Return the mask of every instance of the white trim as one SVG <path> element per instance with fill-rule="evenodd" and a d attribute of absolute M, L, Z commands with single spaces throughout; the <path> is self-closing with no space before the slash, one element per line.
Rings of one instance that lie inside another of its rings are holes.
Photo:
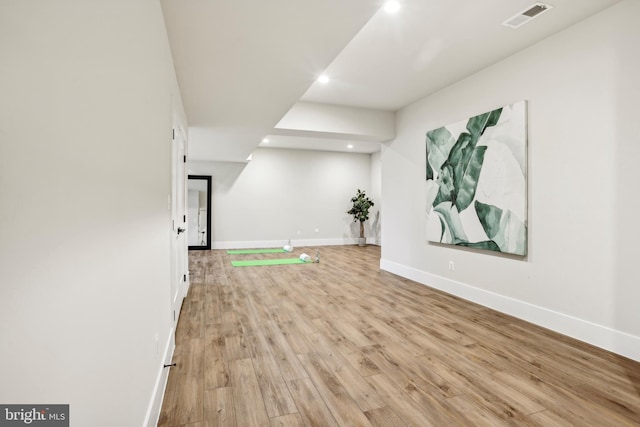
<path fill-rule="evenodd" d="M 238 249 L 261 248 L 278 248 L 288 244 L 288 239 L 281 240 L 247 241 L 216 241 L 212 242 L 212 249 Z M 358 243 L 357 238 L 343 237 L 345 238 L 317 239 L 291 239 L 291 244 L 294 248 L 298 247 L 313 246 L 353 245 Z M 377 244 L 371 241 L 367 243 Z"/>
<path fill-rule="evenodd" d="M 163 400 L 168 380 L 169 370 L 171 368 L 165 368 L 161 365 L 156 381 L 147 412 L 145 416 L 145 420 L 143 426 L 150 427 L 156 427 L 158 423 Z M 175 331 L 172 327 L 165 348 L 163 360 L 163 364 L 170 364 L 172 359 L 175 348 Z"/>
<path fill-rule="evenodd" d="M 380 246 L 381 246 L 381 241 L 380 237 L 377 237 L 373 238 L 366 238 L 366 243 L 371 245 Z"/>
<path fill-rule="evenodd" d="M 380 259 L 380 265 L 381 269 L 473 302 L 557 332 L 640 362 L 640 337 L 617 330 L 522 301 L 429 273 L 388 260 Z"/>

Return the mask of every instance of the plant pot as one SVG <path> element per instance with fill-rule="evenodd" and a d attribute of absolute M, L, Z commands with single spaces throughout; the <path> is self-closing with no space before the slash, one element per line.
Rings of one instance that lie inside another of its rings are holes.
<path fill-rule="evenodd" d="M 366 246 L 366 237 L 359 237 L 358 239 L 357 237 L 358 245 L 359 246 L 363 247 Z"/>

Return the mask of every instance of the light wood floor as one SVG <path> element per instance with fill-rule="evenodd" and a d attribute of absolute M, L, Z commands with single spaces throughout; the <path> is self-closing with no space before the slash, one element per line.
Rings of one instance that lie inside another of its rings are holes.
<path fill-rule="evenodd" d="M 379 270 L 380 249 L 374 246 L 320 247 L 320 264 L 233 268 L 230 259 L 292 257 L 288 254 L 227 256 L 226 251 L 190 252 L 191 289 L 185 301 L 176 336 L 177 345 L 159 423 L 160 427 L 267 426 L 490 426 L 513 425 L 559 426 L 640 426 L 640 364 Z M 296 253 L 315 254 L 315 248 L 299 248 Z"/>

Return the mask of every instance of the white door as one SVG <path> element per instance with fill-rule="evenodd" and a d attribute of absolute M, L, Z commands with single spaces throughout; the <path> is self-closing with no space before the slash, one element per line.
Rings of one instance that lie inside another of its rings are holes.
<path fill-rule="evenodd" d="M 186 190 L 187 181 L 186 164 L 186 135 L 181 126 L 175 125 L 173 130 L 172 149 L 172 163 L 171 222 L 172 233 L 171 248 L 172 267 L 171 272 L 171 281 L 172 315 L 174 331 L 176 327 L 182 304 L 188 290 L 188 252 L 186 226 L 187 228 Z"/>

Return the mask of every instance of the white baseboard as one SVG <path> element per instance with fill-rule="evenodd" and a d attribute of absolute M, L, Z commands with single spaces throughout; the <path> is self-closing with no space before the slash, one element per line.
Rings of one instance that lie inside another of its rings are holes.
<path fill-rule="evenodd" d="M 262 248 L 278 248 L 288 244 L 288 239 L 284 240 L 274 240 L 252 241 L 212 241 L 212 249 L 239 249 Z M 341 238 L 317 239 L 291 239 L 291 244 L 293 247 L 320 246 L 349 245 L 354 245 L 358 243 L 356 238 L 346 237 Z M 378 244 L 376 239 L 368 238 L 366 243 L 373 244 Z"/>
<path fill-rule="evenodd" d="M 166 389 L 168 378 L 170 368 L 165 368 L 161 366 L 157 376 L 156 382 L 154 388 L 143 426 L 148 427 L 156 427 L 158 422 L 164 396 Z M 175 348 L 175 337 L 174 330 L 172 327 L 165 348 L 163 356 L 163 365 L 170 364 L 172 359 Z"/>
<path fill-rule="evenodd" d="M 571 337 L 640 362 L 640 337 L 597 324 L 515 299 L 488 291 L 463 283 L 435 275 L 387 260 L 381 258 L 380 265 L 381 269 L 473 302 Z"/>
<path fill-rule="evenodd" d="M 381 241 L 380 237 L 375 237 L 371 238 L 367 238 L 366 241 L 367 244 L 378 246 L 381 246 Z"/>

